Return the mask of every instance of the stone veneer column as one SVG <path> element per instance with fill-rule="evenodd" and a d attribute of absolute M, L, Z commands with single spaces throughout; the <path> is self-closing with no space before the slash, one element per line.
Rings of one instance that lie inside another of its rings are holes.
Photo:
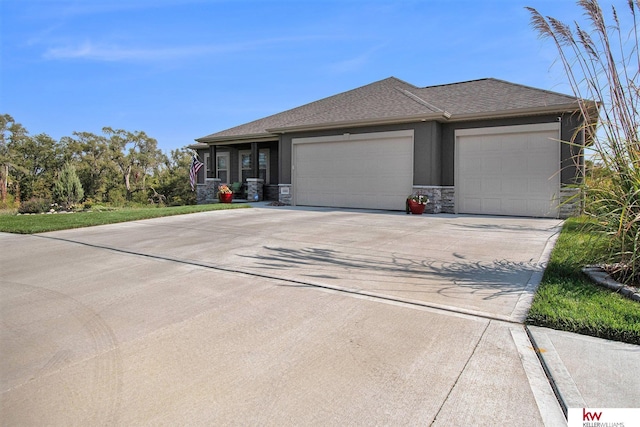
<path fill-rule="evenodd" d="M 215 203 L 217 200 L 217 196 L 218 188 L 220 184 L 220 179 L 216 178 L 211 179 L 206 179 L 204 183 L 201 184 L 199 183 L 196 188 L 197 194 L 197 204 L 206 204 Z"/>
<path fill-rule="evenodd" d="M 451 213 L 451 214 L 455 213 L 455 187 L 451 186 L 443 186 L 441 190 L 442 213 Z"/>
<path fill-rule="evenodd" d="M 454 213 L 454 187 L 442 186 L 413 186 L 412 195 L 422 194 L 427 196 L 429 200 L 425 208 L 425 213 L 433 214 L 444 213 Z"/>
<path fill-rule="evenodd" d="M 559 218 L 564 219 L 574 216 L 580 215 L 583 211 L 583 204 L 584 200 L 581 188 L 564 186 L 560 188 L 560 197 L 558 211 Z"/>
<path fill-rule="evenodd" d="M 247 199 L 249 202 L 256 201 L 261 201 L 264 199 L 263 192 L 263 188 L 264 180 L 259 178 L 247 178 Z"/>
<path fill-rule="evenodd" d="M 279 196 L 278 201 L 286 205 L 291 205 L 292 199 L 292 184 L 279 184 Z"/>
<path fill-rule="evenodd" d="M 425 213 L 435 214 L 440 213 L 455 213 L 455 187 L 451 186 L 413 186 L 412 194 L 420 194 L 427 195 L 429 202 L 425 208 Z M 563 186 L 560 191 L 558 213 L 559 218 L 564 219 L 582 214 L 584 207 L 584 199 L 581 189 L 576 187 Z"/>

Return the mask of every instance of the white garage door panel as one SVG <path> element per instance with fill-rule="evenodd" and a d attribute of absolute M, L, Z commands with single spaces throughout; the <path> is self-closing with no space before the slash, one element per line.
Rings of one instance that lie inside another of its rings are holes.
<path fill-rule="evenodd" d="M 413 134 L 405 131 L 374 134 L 361 135 L 338 137 L 294 139 L 293 170 L 294 204 L 299 205 L 400 210 L 404 209 L 406 197 L 411 191 L 413 182 Z"/>
<path fill-rule="evenodd" d="M 456 211 L 462 213 L 467 213 L 557 217 L 557 199 L 559 188 L 559 156 L 558 128 L 556 124 L 545 124 L 459 131 L 456 135 Z"/>

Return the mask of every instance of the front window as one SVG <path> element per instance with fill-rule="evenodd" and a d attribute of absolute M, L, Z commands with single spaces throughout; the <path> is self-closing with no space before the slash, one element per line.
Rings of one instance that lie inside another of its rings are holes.
<path fill-rule="evenodd" d="M 228 169 L 229 157 L 228 153 L 220 153 L 222 154 L 217 154 L 216 158 L 217 158 L 216 164 L 217 176 L 221 181 L 223 183 L 228 183 L 228 173 L 229 173 Z"/>
<path fill-rule="evenodd" d="M 263 179 L 265 184 L 266 183 L 268 182 L 268 150 L 260 150 L 259 153 L 259 178 Z"/>
<path fill-rule="evenodd" d="M 212 178 L 211 171 L 211 166 L 210 157 L 209 153 L 204 153 L 203 157 L 204 161 L 203 160 L 204 165 L 203 167 L 204 171 L 204 175 L 205 179 L 210 178 Z"/>
<path fill-rule="evenodd" d="M 251 177 L 251 167 L 252 169 L 251 160 L 251 152 L 240 152 L 240 162 L 241 174 L 242 182 L 246 182 L 247 178 Z"/>
<path fill-rule="evenodd" d="M 258 159 L 258 178 L 263 179 L 265 183 L 268 183 L 269 177 L 269 149 L 260 149 Z M 252 169 L 251 152 L 249 151 L 240 151 L 239 154 L 240 168 L 243 182 L 246 182 L 246 178 L 251 178 Z"/>

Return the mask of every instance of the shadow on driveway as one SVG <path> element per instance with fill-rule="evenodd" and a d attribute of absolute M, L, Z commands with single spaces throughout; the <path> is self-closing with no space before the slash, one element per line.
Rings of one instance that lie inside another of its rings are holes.
<path fill-rule="evenodd" d="M 536 262 L 515 262 L 504 260 L 498 260 L 491 262 L 470 262 L 466 261 L 442 262 L 432 259 L 415 259 L 404 256 L 393 256 L 389 258 L 369 255 L 360 256 L 326 248 L 311 248 L 297 249 L 264 246 L 259 255 L 239 255 L 255 260 L 255 266 L 265 270 L 277 271 L 279 275 L 290 273 L 295 276 L 346 282 L 356 280 L 361 287 L 368 289 L 371 284 L 382 285 L 388 290 L 401 293 L 424 292 L 426 288 L 438 284 L 435 293 L 451 297 L 461 294 L 477 294 L 483 300 L 490 300 L 512 295 L 520 295 L 532 274 L 542 269 Z"/>

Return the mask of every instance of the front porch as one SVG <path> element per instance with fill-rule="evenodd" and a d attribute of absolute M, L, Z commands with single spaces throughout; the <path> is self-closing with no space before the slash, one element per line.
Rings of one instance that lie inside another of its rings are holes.
<path fill-rule="evenodd" d="M 233 202 L 279 201 L 279 185 L 264 184 L 263 180 L 258 178 L 248 178 L 246 182 L 239 192 L 234 191 Z M 217 195 L 219 186 L 226 183 L 222 182 L 219 178 L 207 178 L 204 183 L 198 183 L 196 188 L 197 194 L 197 204 L 203 204 L 218 203 Z"/>
<path fill-rule="evenodd" d="M 277 201 L 279 197 L 278 176 L 278 141 L 265 141 L 220 145 L 212 144 L 205 148 L 198 148 L 198 155 L 205 165 L 198 174 L 197 191 L 197 204 L 214 203 L 218 201 L 217 195 L 219 186 L 226 183 L 234 193 L 234 200 L 238 201 L 243 200 L 251 202 L 267 200 Z"/>

